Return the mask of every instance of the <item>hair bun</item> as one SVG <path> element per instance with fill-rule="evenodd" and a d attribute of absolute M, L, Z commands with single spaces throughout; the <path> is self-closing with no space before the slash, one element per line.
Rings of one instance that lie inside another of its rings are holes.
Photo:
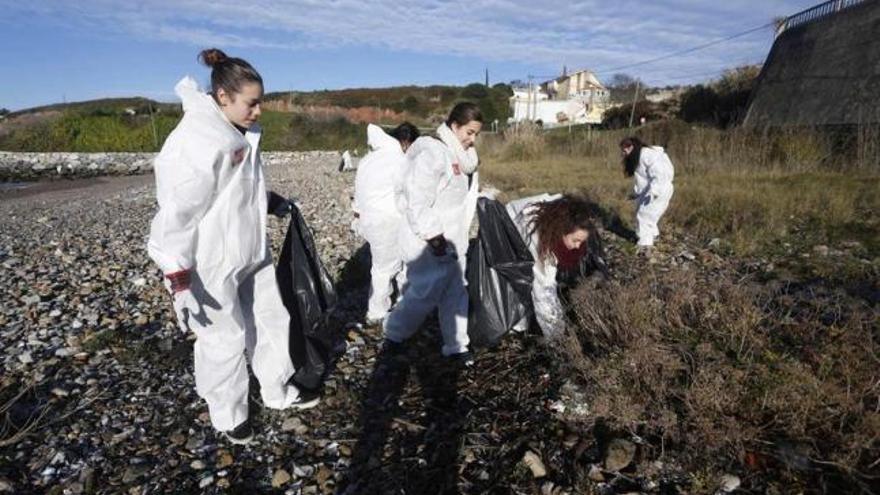
<path fill-rule="evenodd" d="M 200 62 L 209 67 L 213 67 L 223 62 L 228 58 L 226 54 L 222 51 L 218 49 L 214 48 L 210 48 L 204 50 L 200 52 L 199 57 Z"/>

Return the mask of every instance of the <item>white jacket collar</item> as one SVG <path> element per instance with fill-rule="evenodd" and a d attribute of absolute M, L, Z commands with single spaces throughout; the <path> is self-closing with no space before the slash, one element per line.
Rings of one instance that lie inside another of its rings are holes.
<path fill-rule="evenodd" d="M 467 150 L 464 149 L 461 143 L 450 128 L 445 123 L 441 123 L 437 130 L 438 136 L 452 152 L 461 171 L 467 174 L 471 174 L 476 171 L 479 162 L 475 147 L 472 147 Z"/>

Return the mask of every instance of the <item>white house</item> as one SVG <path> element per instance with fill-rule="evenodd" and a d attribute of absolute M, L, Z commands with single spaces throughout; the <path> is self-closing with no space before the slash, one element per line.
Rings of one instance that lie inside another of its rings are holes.
<path fill-rule="evenodd" d="M 540 120 L 544 125 L 549 127 L 568 124 L 601 124 L 603 112 L 609 107 L 610 93 L 591 71 L 581 70 L 569 75 L 565 73 L 560 77 L 529 88 L 516 88 L 510 100 L 512 117 L 508 120 L 512 122 Z"/>

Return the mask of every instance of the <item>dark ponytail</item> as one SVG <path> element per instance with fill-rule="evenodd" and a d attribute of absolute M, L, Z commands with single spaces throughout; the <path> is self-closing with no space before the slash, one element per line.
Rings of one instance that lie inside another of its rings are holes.
<path fill-rule="evenodd" d="M 240 58 L 228 57 L 222 50 L 211 48 L 200 52 L 198 58 L 201 63 L 212 68 L 211 77 L 212 94 L 216 97 L 218 90 L 222 88 L 225 92 L 231 96 L 239 92 L 244 84 L 253 83 L 264 84 L 260 75 L 247 61 Z"/>

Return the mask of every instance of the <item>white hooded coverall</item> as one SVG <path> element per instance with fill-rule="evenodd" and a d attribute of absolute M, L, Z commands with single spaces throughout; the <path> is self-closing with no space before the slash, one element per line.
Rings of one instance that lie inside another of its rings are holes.
<path fill-rule="evenodd" d="M 531 232 L 531 215 L 535 204 L 559 199 L 561 195 L 542 194 L 509 202 L 506 207 L 509 214 L 526 244 L 535 261 L 533 267 L 532 299 L 536 319 L 545 337 L 550 338 L 559 336 L 565 328 L 565 313 L 559 298 L 556 278 L 557 274 L 557 262 L 555 257 L 551 252 L 544 261 L 538 256 L 539 242 L 537 231 Z M 526 321 L 514 328 L 520 330 L 525 330 Z"/>
<path fill-rule="evenodd" d="M 188 269 L 193 272 L 190 298 L 175 294 L 175 304 L 187 304 L 191 317 L 180 325 L 195 332 L 195 380 L 198 393 L 207 402 L 213 427 L 221 431 L 232 430 L 248 418 L 248 374 L 244 353 L 246 349 L 261 387 L 261 396 L 266 407 L 283 409 L 299 396 L 296 387 L 285 385 L 294 371 L 289 354 L 289 315 L 281 300 L 267 239 L 267 196 L 258 148 L 261 130 L 255 125 L 243 136 L 228 120 L 211 97 L 200 91 L 194 80 L 186 77 L 174 88 L 183 103 L 184 117 L 167 139 L 154 162 L 159 209 L 152 222 L 148 246 L 149 255 L 166 274 Z"/>
<path fill-rule="evenodd" d="M 674 190 L 673 186 L 674 170 L 672 163 L 662 147 L 656 146 L 645 146 L 641 148 L 639 163 L 634 172 L 634 186 L 633 191 L 636 198 L 637 209 L 636 215 L 638 246 L 653 246 L 655 239 L 659 234 L 658 223 L 668 206 Z"/>
<path fill-rule="evenodd" d="M 467 331 L 468 294 L 465 287 L 464 269 L 468 243 L 469 228 L 475 212 L 478 186 L 478 175 L 475 170 L 470 177 L 459 164 L 461 160 L 449 144 L 431 137 L 419 137 L 407 151 L 408 165 L 404 175 L 403 188 L 405 203 L 405 220 L 400 230 L 400 245 L 407 268 L 407 287 L 399 302 L 386 319 L 384 327 L 386 338 L 399 343 L 405 341 L 417 331 L 426 317 L 434 308 L 438 308 L 440 328 L 444 344 L 441 352 L 447 356 L 466 352 L 469 342 Z M 427 241 L 442 234 L 447 241 L 447 253 L 443 256 L 434 256 Z M 471 149 L 473 165 L 476 169 L 476 156 Z"/>
<path fill-rule="evenodd" d="M 385 317 L 391 306 L 391 297 L 393 290 L 392 281 L 396 276 L 400 287 L 403 283 L 402 277 L 398 277 L 402 270 L 403 264 L 399 248 L 399 230 L 403 217 L 399 210 L 395 195 L 395 182 L 403 173 L 407 160 L 399 141 L 385 133 L 380 127 L 370 124 L 367 128 L 368 144 L 372 150 L 358 163 L 356 176 L 353 209 L 359 216 L 359 230 L 370 246 L 372 262 L 371 271 L 371 284 L 367 315 L 367 320 L 378 320 Z"/>

